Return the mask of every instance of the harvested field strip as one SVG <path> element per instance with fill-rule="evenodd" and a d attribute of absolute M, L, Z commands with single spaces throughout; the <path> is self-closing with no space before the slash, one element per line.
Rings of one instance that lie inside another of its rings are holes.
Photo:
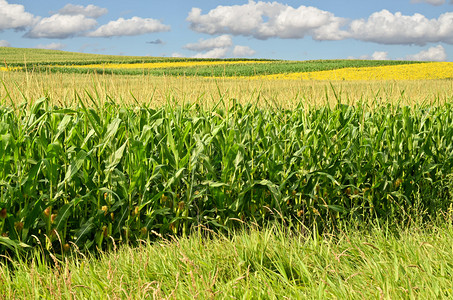
<path fill-rule="evenodd" d="M 242 104 L 252 101 L 263 107 L 271 103 L 286 108 L 293 108 L 300 102 L 313 106 L 328 105 L 335 105 L 337 96 L 344 102 L 353 105 L 358 102 L 365 102 L 371 105 L 375 102 L 382 102 L 412 106 L 423 103 L 443 103 L 451 99 L 453 92 L 453 80 L 443 80 L 355 81 L 311 81 L 296 79 L 281 80 L 265 79 L 259 80 L 255 79 L 213 78 L 162 76 L 122 76 L 106 74 L 45 73 L 37 72 L 2 72 L 0 76 L 4 83 L 0 85 L 0 100 L 10 102 L 6 97 L 10 97 L 18 104 L 23 101 L 23 97 L 30 99 L 39 99 L 45 94 L 56 104 L 60 106 L 65 105 L 70 106 L 77 102 L 74 91 L 83 96 L 86 92 L 97 95 L 102 101 L 106 101 L 110 98 L 125 104 L 145 103 L 153 107 L 159 107 L 169 102 L 180 105 L 190 103 L 196 103 L 204 107 L 211 107 L 221 99 L 235 99 Z"/>

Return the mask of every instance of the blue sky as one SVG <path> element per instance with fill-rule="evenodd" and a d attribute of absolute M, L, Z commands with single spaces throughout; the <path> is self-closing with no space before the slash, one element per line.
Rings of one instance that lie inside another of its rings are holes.
<path fill-rule="evenodd" d="M 356 58 L 369 59 L 403 59 L 453 61 L 453 0 L 391 0 L 371 1 L 355 0 L 341 1 L 335 0 L 241 1 L 237 0 L 223 1 L 204 0 L 188 1 L 179 0 L 155 1 L 136 0 L 122 1 L 74 1 L 48 0 L 44 1 L 28 0 L 23 1 L 0 0 L 0 46 L 55 49 L 78 52 L 121 55 L 202 57 L 224 58 L 229 57 L 266 58 L 296 60 Z"/>

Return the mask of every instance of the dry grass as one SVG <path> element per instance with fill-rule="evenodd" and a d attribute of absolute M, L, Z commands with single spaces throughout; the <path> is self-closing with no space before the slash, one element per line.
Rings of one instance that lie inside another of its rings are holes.
<path fill-rule="evenodd" d="M 71 105 L 75 102 L 74 92 L 84 96 L 86 91 L 93 95 L 99 94 L 99 99 L 106 99 L 107 95 L 116 102 L 127 104 L 135 103 L 134 98 L 153 107 L 157 107 L 168 102 L 178 104 L 198 102 L 203 105 L 210 106 L 217 102 L 222 98 L 227 102 L 231 99 L 235 99 L 241 103 L 258 101 L 262 105 L 269 103 L 288 108 L 292 108 L 297 102 L 302 101 L 310 105 L 320 105 L 328 102 L 335 103 L 338 96 L 343 102 L 352 104 L 361 101 L 373 103 L 380 101 L 398 102 L 410 105 L 415 103 L 430 102 L 444 102 L 453 96 L 453 80 L 382 81 L 365 81 L 339 82 L 288 80 L 248 79 L 184 77 L 162 77 L 146 76 L 67 74 L 8 72 L 0 72 L 0 77 L 4 84 L 0 86 L 0 100 L 4 103 L 9 103 L 11 98 L 17 102 L 24 98 L 33 100 L 45 96 L 61 105 Z"/>

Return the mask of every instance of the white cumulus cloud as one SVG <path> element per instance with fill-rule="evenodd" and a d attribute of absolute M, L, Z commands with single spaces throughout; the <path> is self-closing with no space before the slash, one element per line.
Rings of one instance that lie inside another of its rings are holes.
<path fill-rule="evenodd" d="M 41 19 L 25 36 L 31 38 L 56 38 L 60 39 L 72 37 L 83 34 L 82 33 L 92 29 L 97 25 L 97 21 L 91 18 L 88 18 L 83 15 L 67 15 L 55 14 L 49 17 Z"/>
<path fill-rule="evenodd" d="M 411 0 L 411 3 L 427 3 L 435 6 L 439 6 L 445 3 L 445 0 Z"/>
<path fill-rule="evenodd" d="M 447 57 L 446 51 L 442 45 L 437 45 L 439 46 L 432 47 L 426 50 L 424 50 L 416 54 L 406 56 L 405 58 L 406 60 L 425 61 L 446 61 Z"/>
<path fill-rule="evenodd" d="M 376 51 L 371 55 L 363 55 L 359 57 L 359 59 L 366 60 L 389 60 L 388 53 L 389 52 L 383 51 Z M 354 59 L 356 58 L 351 57 Z"/>
<path fill-rule="evenodd" d="M 398 60 L 402 60 L 425 61 L 447 61 L 447 56 L 446 51 L 442 45 L 436 45 L 438 46 L 431 47 L 426 50 L 423 50 L 415 54 L 408 55 L 402 58 L 398 58 Z M 388 57 L 388 52 L 381 51 L 377 51 L 370 55 L 363 55 L 359 57 L 359 59 L 372 60 L 390 60 L 389 55 Z M 348 57 L 348 59 L 358 59 L 355 57 Z"/>
<path fill-rule="evenodd" d="M 0 40 L 0 47 L 10 47 L 10 43 L 8 41 L 4 40 Z"/>
<path fill-rule="evenodd" d="M 196 43 L 192 43 L 186 44 L 183 48 L 193 51 L 199 52 L 192 57 L 199 58 L 224 58 L 228 56 L 245 57 L 254 55 L 257 52 L 247 46 L 233 45 L 232 37 L 229 35 L 222 35 L 217 37 L 209 39 L 201 39 Z"/>
<path fill-rule="evenodd" d="M 371 59 L 376 60 L 386 60 L 390 59 L 388 57 L 388 52 L 382 51 L 376 51 L 371 55 Z"/>
<path fill-rule="evenodd" d="M 431 42 L 440 42 L 453 43 L 453 13 L 450 12 L 440 15 L 438 19 L 428 19 L 423 15 L 417 13 L 411 16 L 404 15 L 399 12 L 394 14 L 386 10 L 373 13 L 367 20 L 363 19 L 351 21 L 350 28 L 351 37 L 358 40 L 373 42 L 383 44 L 409 44 L 424 45 Z"/>
<path fill-rule="evenodd" d="M 225 58 L 229 50 L 229 48 L 216 48 L 203 53 L 197 53 L 197 54 L 192 57 L 194 58 Z"/>
<path fill-rule="evenodd" d="M 256 51 L 247 46 L 242 46 L 238 45 L 234 47 L 233 51 L 233 55 L 236 57 L 247 57 L 252 56 L 257 53 L 256 52 Z"/>
<path fill-rule="evenodd" d="M 257 53 L 256 52 L 256 51 L 247 46 L 235 45 L 237 46 L 223 47 L 219 47 L 210 49 L 207 51 L 198 53 L 191 57 L 198 58 L 215 58 L 238 57 L 247 57 L 252 56 Z"/>
<path fill-rule="evenodd" d="M 23 5 L 15 4 L 10 4 L 5 0 L 0 0 L 0 31 L 7 29 L 11 29 L 22 30 L 33 25 L 37 20 L 31 13 L 25 12 L 25 9 Z"/>
<path fill-rule="evenodd" d="M 341 29 L 346 20 L 342 18 L 336 17 L 333 13 L 313 7 L 302 6 L 295 8 L 288 5 L 275 2 L 250 1 L 245 5 L 219 6 L 211 10 L 206 14 L 202 14 L 201 8 L 192 8 L 187 18 L 190 24 L 191 29 L 198 32 L 210 34 L 220 34 L 224 33 L 236 35 L 252 36 L 258 39 L 279 38 L 295 39 L 310 35 L 315 39 L 320 40 L 338 40 L 346 37 L 347 33 Z"/>
<path fill-rule="evenodd" d="M 66 45 L 61 43 L 52 43 L 48 44 L 40 44 L 35 47 L 35 48 L 40 49 L 59 50 L 63 50 L 62 49 L 66 48 Z"/>
<path fill-rule="evenodd" d="M 213 35 L 223 34 L 249 36 L 259 39 L 279 38 L 286 39 L 301 39 L 307 36 L 317 40 L 338 40 L 351 39 L 382 44 L 415 45 L 423 46 L 428 43 L 444 43 L 453 44 L 453 12 L 442 13 L 438 18 L 428 18 L 420 13 L 405 15 L 400 12 L 391 12 L 385 9 L 371 14 L 366 18 L 349 20 L 336 16 L 331 12 L 308 6 L 293 7 L 279 2 L 250 1 L 244 5 L 219 6 L 205 13 L 199 8 L 192 8 L 187 17 L 191 29 L 197 32 Z M 432 4 L 441 2 L 438 0 L 424 0 Z"/>
<path fill-rule="evenodd" d="M 121 18 L 115 21 L 111 21 L 107 24 L 100 27 L 94 31 L 87 34 L 87 36 L 94 37 L 101 37 L 124 36 L 131 36 L 144 34 L 148 33 L 170 31 L 170 26 L 162 24 L 159 20 L 148 18 L 132 17 L 131 19 L 127 19 Z"/>
<path fill-rule="evenodd" d="M 91 4 L 86 6 L 78 5 L 68 4 L 57 12 L 61 15 L 83 15 L 90 18 L 98 18 L 108 13 L 108 11 L 106 8 L 102 8 Z"/>
<path fill-rule="evenodd" d="M 171 57 L 179 58 L 183 57 L 183 55 L 177 52 L 173 52 L 175 53 L 172 53 Z"/>
<path fill-rule="evenodd" d="M 389 52 L 383 51 L 376 51 L 371 55 L 363 55 L 358 58 L 358 59 L 365 60 L 389 60 L 388 53 Z M 350 59 L 357 59 L 357 57 L 351 56 L 347 58 Z"/>
<path fill-rule="evenodd" d="M 230 35 L 222 35 L 215 38 L 209 39 L 201 39 L 196 43 L 190 43 L 184 46 L 184 48 L 189 50 L 196 51 L 202 51 L 211 50 L 215 48 L 227 48 L 232 46 L 233 44 L 232 39 Z"/>

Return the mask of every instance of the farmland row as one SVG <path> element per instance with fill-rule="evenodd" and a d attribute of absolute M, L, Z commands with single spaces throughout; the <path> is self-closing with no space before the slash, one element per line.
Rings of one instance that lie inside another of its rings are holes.
<path fill-rule="evenodd" d="M 250 76 L 322 71 L 346 68 L 356 68 L 395 65 L 416 64 L 420 62 L 406 61 L 394 61 L 388 60 L 384 61 L 366 60 L 326 60 L 304 61 L 290 61 L 247 59 L 206 59 L 184 58 L 142 57 L 107 56 L 35 49 L 24 49 L 0 47 L 0 56 L 4 65 L 0 66 L 0 71 L 14 70 L 23 71 L 90 74 L 94 73 L 103 74 L 129 75 L 180 76 L 202 76 L 213 77 Z"/>
<path fill-rule="evenodd" d="M 282 74 L 275 74 L 260 76 L 254 76 L 251 78 L 261 79 L 265 78 L 271 80 L 282 79 L 286 80 L 290 79 L 309 80 L 340 81 L 356 81 L 361 80 L 365 81 L 376 80 L 421 80 L 444 79 L 453 79 L 453 63 L 449 62 L 431 62 L 429 63 L 391 65 L 382 65 L 375 67 L 369 67 L 365 66 L 359 67 L 349 67 L 338 69 L 327 70 L 308 72 L 297 72 Z"/>
<path fill-rule="evenodd" d="M 343 102 L 353 105 L 357 102 L 365 102 L 371 105 L 377 102 L 396 103 L 410 106 L 423 103 L 441 103 L 448 102 L 453 92 L 453 80 L 433 80 L 351 81 L 322 81 L 291 79 L 274 79 L 266 77 L 254 79 L 250 77 L 239 80 L 233 77 L 213 78 L 162 76 L 125 76 L 93 74 L 78 74 L 23 72 L 0 72 L 0 102 L 5 103 L 13 102 L 17 104 L 26 99 L 38 99 L 44 95 L 51 99 L 53 104 L 61 106 L 72 106 L 77 102 L 75 92 L 81 94 L 89 93 L 104 101 L 114 101 L 118 103 L 140 105 L 144 103 L 152 107 L 159 107 L 169 102 L 178 105 L 190 103 L 197 103 L 204 107 L 210 108 L 220 96 L 226 99 L 234 98 L 240 103 L 245 104 L 252 101 L 263 107 L 273 102 L 277 106 L 287 108 L 294 108 L 300 101 L 312 106 L 335 105 L 336 97 L 341 98 Z"/>
<path fill-rule="evenodd" d="M 211 77 L 254 76 L 274 74 L 288 74 L 306 72 L 313 72 L 331 70 L 354 67 L 357 68 L 377 66 L 408 64 L 416 64 L 419 62 L 399 61 L 376 61 L 354 60 L 330 60 L 308 61 L 254 61 L 232 60 L 206 60 L 204 61 L 170 62 L 136 63 L 132 64 L 101 64 L 79 65 L 38 65 L 28 64 L 27 68 L 23 67 L 10 68 L 11 70 L 22 71 L 47 72 L 60 73 L 93 74 L 138 75 L 167 76 L 194 76 Z"/>
<path fill-rule="evenodd" d="M 0 213 L 1 247 L 13 250 L 41 245 L 58 253 L 76 246 L 82 249 L 111 248 L 114 243 L 133 242 L 148 237 L 150 233 L 187 235 L 192 228 L 202 225 L 213 230 L 227 231 L 250 221 L 262 225 L 274 220 L 296 227 L 317 225 L 319 229 L 333 229 L 341 220 L 406 219 L 415 216 L 431 216 L 450 207 L 453 199 L 451 194 L 453 157 L 453 108 L 450 102 L 436 106 L 418 106 L 413 107 L 378 104 L 372 109 L 365 104 L 353 106 L 338 103 L 335 107 L 304 108 L 302 104 L 293 109 L 263 108 L 250 104 L 244 105 L 222 99 L 209 110 L 197 106 L 129 107 L 111 102 L 102 104 L 92 95 L 90 107 L 81 100 L 75 108 L 61 108 L 51 105 L 49 99 L 43 98 L 32 104 L 0 108 Z"/>
<path fill-rule="evenodd" d="M 63 65 L 67 65 L 78 64 L 76 65 L 115 63 L 125 64 L 130 63 L 145 63 L 176 62 L 199 61 L 225 61 L 221 59 L 207 59 L 189 58 L 167 57 L 137 56 L 108 55 L 81 53 L 64 51 L 29 48 L 0 47 L 0 56 L 2 65 L 6 62 L 9 66 L 24 66 L 29 64 L 34 65 L 52 65 L 56 64 Z M 254 59 L 246 59 L 249 61 L 268 61 L 270 60 Z M 238 59 L 228 59 L 228 61 L 234 61 Z"/>

